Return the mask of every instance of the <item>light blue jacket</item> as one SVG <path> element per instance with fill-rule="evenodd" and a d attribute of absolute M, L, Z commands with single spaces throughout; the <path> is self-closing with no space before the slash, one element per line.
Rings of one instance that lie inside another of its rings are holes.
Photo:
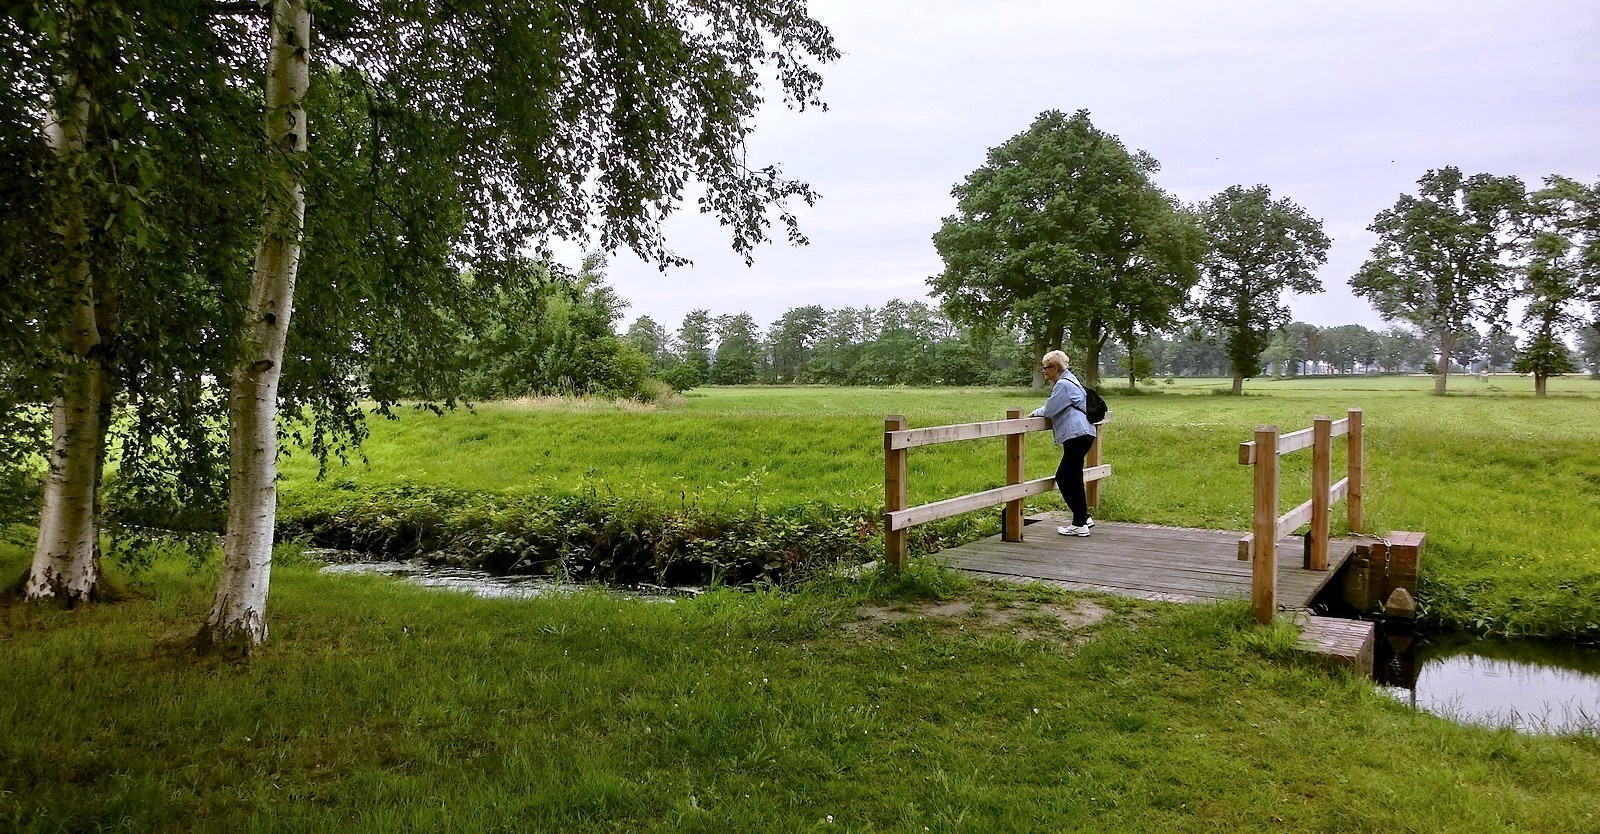
<path fill-rule="evenodd" d="M 1086 435 L 1097 436 L 1097 429 L 1089 421 L 1083 410 L 1086 406 L 1086 395 L 1080 382 L 1070 371 L 1063 371 L 1062 376 L 1056 381 L 1045 404 L 1031 413 L 1033 417 L 1043 416 L 1051 420 L 1055 444 L 1060 445 L 1070 439 Z"/>

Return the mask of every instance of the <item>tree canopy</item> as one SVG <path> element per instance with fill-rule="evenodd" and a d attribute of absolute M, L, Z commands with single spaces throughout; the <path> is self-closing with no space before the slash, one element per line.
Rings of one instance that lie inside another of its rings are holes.
<path fill-rule="evenodd" d="M 1439 351 L 1434 393 L 1445 394 L 1452 348 L 1458 335 L 1479 321 L 1494 320 L 1502 314 L 1513 292 L 1508 260 L 1526 194 L 1522 182 L 1514 177 L 1483 174 L 1464 176 L 1458 168 L 1450 166 L 1428 172 L 1418 180 L 1418 194 L 1401 195 L 1393 207 L 1380 212 L 1369 227 L 1380 239 L 1350 284 L 1357 295 L 1368 298 L 1385 318 L 1412 322 L 1437 341 Z"/>
<path fill-rule="evenodd" d="M 1318 220 L 1287 198 L 1273 201 L 1269 187 L 1260 184 L 1250 189 L 1234 185 L 1198 207 L 1209 237 L 1210 249 L 1203 263 L 1198 302 L 1200 318 L 1221 333 L 1233 370 L 1233 393 L 1241 393 L 1243 379 L 1255 376 L 1274 332 L 1290 319 L 1284 299 L 1285 292 L 1312 293 L 1323 290 L 1315 271 L 1324 263 L 1331 243 Z"/>
<path fill-rule="evenodd" d="M 7 320 L 34 323 L 2 343 L 6 393 L 21 402 L 57 401 L 57 434 L 71 466 L 51 475 L 95 514 L 111 403 L 127 403 L 178 438 L 210 446 L 180 457 L 215 467 L 222 394 L 248 383 L 310 418 L 317 439 L 331 426 L 357 427 L 363 396 L 389 402 L 400 390 L 391 383 L 447 351 L 426 350 L 453 322 L 462 269 L 471 267 L 482 293 L 525 274 L 512 267 L 525 249 L 560 237 L 610 250 L 626 247 L 660 265 L 683 262 L 667 247 L 661 224 L 691 196 L 728 229 L 732 246 L 746 256 L 778 226 L 790 240 L 802 240 L 788 204 L 815 198 L 807 185 L 749 161 L 746 145 L 766 85 L 800 110 L 820 103 L 818 66 L 838 56 L 829 33 L 798 0 L 759 0 L 408 4 L 337 0 L 318 4 L 315 25 L 300 3 L 216 3 L 211 0 L 49 0 L 7 6 L 1 18 L 0 179 L 9 187 L 0 248 L 8 256 L 0 298 Z M 121 473 L 170 472 L 172 443 L 143 445 L 166 454 L 122 459 Z M 260 326 L 286 331 L 296 311 L 287 347 L 257 349 Z M 97 533 L 73 520 L 70 547 L 93 549 Z M 270 490 L 235 497 L 271 519 Z M 356 372 L 375 356 L 398 376 Z M 72 319 L 93 311 L 93 327 Z"/>
<path fill-rule="evenodd" d="M 1091 383 L 1097 380 L 1099 350 L 1111 336 L 1168 324 L 1195 281 L 1204 243 L 1199 225 L 1150 179 L 1160 166 L 1147 152 L 1130 153 L 1118 138 L 1094 127 L 1086 110 L 1069 116 L 1055 110 L 1042 113 L 1028 129 L 988 152 L 987 161 L 953 189 L 958 213 L 945 218 L 933 241 L 946 268 L 928 281 L 951 318 L 963 324 L 1016 327 L 1026 333 L 1037 355 L 1068 342 L 1084 351 L 1081 369 Z"/>

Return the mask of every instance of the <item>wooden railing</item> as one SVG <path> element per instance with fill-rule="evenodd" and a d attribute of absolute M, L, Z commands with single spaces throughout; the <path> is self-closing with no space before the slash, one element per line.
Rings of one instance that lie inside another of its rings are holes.
<path fill-rule="evenodd" d="M 1276 610 L 1276 543 L 1302 525 L 1310 523 L 1308 568 L 1327 571 L 1331 505 L 1346 498 L 1349 530 L 1362 530 L 1362 477 L 1363 461 L 1362 410 L 1352 407 L 1345 418 L 1336 421 L 1322 415 L 1314 418 L 1312 427 L 1280 436 L 1276 426 L 1258 426 L 1254 441 L 1240 444 L 1239 464 L 1254 465 L 1254 503 L 1252 533 L 1238 542 L 1238 559 L 1252 562 L 1252 606 L 1257 622 L 1269 622 Z M 1311 499 L 1285 514 L 1278 515 L 1279 457 L 1308 447 L 1313 450 Z M 1334 484 L 1329 484 L 1332 461 L 1332 437 L 1347 435 L 1347 477 Z M 1274 454 L 1262 454 L 1262 450 L 1275 450 Z"/>
<path fill-rule="evenodd" d="M 890 416 L 885 419 L 884 446 L 886 455 L 884 520 L 887 563 L 903 567 L 907 554 L 907 533 L 911 526 L 1003 503 L 1006 507 L 1001 530 L 1004 541 L 1022 542 L 1022 499 L 1056 489 L 1054 476 L 1024 482 L 1024 434 L 1051 428 L 1051 422 L 1045 417 L 1022 417 L 1021 409 L 1009 409 L 1004 420 L 914 429 L 907 429 L 904 416 Z M 907 507 L 907 453 L 911 448 L 960 441 L 1003 436 L 1006 440 L 1006 486 L 913 507 Z M 1098 481 L 1110 475 L 1110 465 L 1101 465 L 1101 442 L 1098 437 L 1085 459 L 1084 480 L 1090 506 L 1098 505 Z"/>

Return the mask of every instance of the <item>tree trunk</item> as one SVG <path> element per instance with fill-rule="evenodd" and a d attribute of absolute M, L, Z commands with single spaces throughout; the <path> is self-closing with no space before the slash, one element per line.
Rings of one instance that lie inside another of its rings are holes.
<path fill-rule="evenodd" d="M 1436 367 L 1434 393 L 1441 396 L 1445 394 L 1447 389 L 1448 370 L 1454 341 L 1454 336 L 1445 331 L 1440 340 L 1440 348 L 1439 361 Z"/>
<path fill-rule="evenodd" d="M 1548 393 L 1547 388 L 1548 374 L 1535 372 L 1534 376 L 1536 391 L 1536 397 L 1547 397 Z"/>
<path fill-rule="evenodd" d="M 70 185 L 62 194 L 61 229 L 64 259 L 53 280 L 62 300 L 71 306 L 60 333 L 66 366 L 58 379 L 58 395 L 52 406 L 52 444 L 33 559 L 24 584 L 24 597 L 30 600 L 55 600 L 70 606 L 97 598 L 101 589 L 97 495 L 103 463 L 110 405 L 110 376 L 104 360 L 102 335 L 91 268 L 91 234 L 82 197 Z M 57 156 L 71 167 L 82 166 L 91 107 L 87 90 L 75 75 L 67 75 L 64 86 L 71 91 L 71 105 L 65 113 L 53 114 L 45 129 L 47 142 Z"/>
<path fill-rule="evenodd" d="M 1242 389 L 1244 377 L 1240 370 L 1235 369 L 1232 378 L 1232 394 L 1235 396 L 1242 396 Z"/>
<path fill-rule="evenodd" d="M 1086 386 L 1095 387 L 1100 386 L 1100 354 L 1107 337 L 1097 323 L 1086 344 L 1086 355 L 1080 379 Z"/>
<path fill-rule="evenodd" d="M 1043 389 L 1045 380 L 1042 369 L 1042 359 L 1047 350 L 1046 343 L 1037 340 L 1033 346 L 1034 359 L 1032 368 L 1031 385 L 1034 390 Z"/>
<path fill-rule="evenodd" d="M 277 394 L 301 248 L 305 207 L 303 161 L 308 142 L 303 102 L 308 85 L 310 17 L 303 0 L 277 0 L 272 6 L 265 122 L 270 158 L 261 237 L 256 258 L 240 351 L 229 377 L 229 489 L 223 566 L 212 610 L 197 639 L 200 648 L 244 653 L 267 638 L 265 607 L 268 595 L 276 504 L 276 414 Z"/>

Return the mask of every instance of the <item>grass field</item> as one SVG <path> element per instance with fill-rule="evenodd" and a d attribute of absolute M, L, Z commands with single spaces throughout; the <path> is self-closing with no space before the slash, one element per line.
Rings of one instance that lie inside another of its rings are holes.
<path fill-rule="evenodd" d="M 1114 418 L 1104 434 L 1105 458 L 1114 468 L 1097 515 L 1106 519 L 1239 530 L 1248 529 L 1251 497 L 1250 470 L 1237 464 L 1236 449 L 1263 422 L 1288 431 L 1309 426 L 1312 416 L 1362 407 L 1367 428 L 1366 533 L 1419 529 L 1426 534 L 1424 605 L 1429 616 L 1442 626 L 1498 633 L 1600 638 L 1600 381 L 1553 379 L 1550 398 L 1535 399 L 1525 377 L 1453 378 L 1451 396 L 1432 397 L 1430 377 L 1334 378 L 1250 381 L 1244 397 L 1213 396 L 1226 380 L 1181 380 L 1134 397 L 1107 385 Z M 332 470 L 329 483 L 362 486 L 416 483 L 505 492 L 594 490 L 663 502 L 776 507 L 813 500 L 868 508 L 882 505 L 882 421 L 887 414 L 903 414 L 914 427 L 999 418 L 1009 406 L 1031 410 L 1041 398 L 1028 390 L 779 388 L 707 388 L 665 408 L 643 409 L 600 403 L 487 404 L 441 416 L 411 412 L 394 421 L 376 421 L 362 461 Z M 993 487 L 1004 481 L 1000 441 L 980 441 L 916 450 L 910 455 L 910 493 L 914 504 Z M 1309 497 L 1309 454 L 1287 457 L 1281 504 L 1285 510 Z M 312 480 L 313 467 L 303 454 L 286 464 L 285 505 L 329 487 Z M 1057 457 L 1044 432 L 1028 440 L 1029 478 L 1052 473 Z M 1059 507 L 1058 498 L 1041 497 L 1038 507 Z"/>
<path fill-rule="evenodd" d="M 1018 832 L 1035 831 L 1579 832 L 1600 830 L 1600 736 L 1533 737 L 1454 724 L 1404 707 L 1362 681 L 1309 668 L 1291 653 L 1292 633 L 1252 626 L 1244 606 L 1163 606 L 1034 589 L 973 587 L 918 565 L 898 582 L 873 575 L 778 592 L 718 592 L 668 605 L 588 595 L 534 601 L 492 601 L 401 586 L 375 577 L 326 577 L 286 551 L 274 574 L 271 639 L 243 666 L 199 660 L 182 649 L 206 611 L 214 576 L 165 561 L 136 581 L 129 601 L 71 611 L 0 604 L 0 831 L 105 831 Z M 0 543 L 0 569 L 14 575 L 26 562 L 26 546 Z"/>
<path fill-rule="evenodd" d="M 365 577 L 323 575 L 289 542 L 274 567 L 270 640 L 243 664 L 196 658 L 186 648 L 208 608 L 216 571 L 168 555 L 137 576 L 109 567 L 126 599 L 69 611 L 0 601 L 0 831 L 717 831 L 987 832 L 1034 831 L 1600 832 L 1600 735 L 1533 736 L 1461 725 L 1408 709 L 1362 680 L 1308 666 L 1287 626 L 1254 627 L 1244 604 L 1168 606 L 1034 588 L 977 586 L 921 561 L 902 574 L 826 575 L 784 590 L 717 591 L 666 605 L 588 593 L 537 600 L 483 600 Z M 1252 382 L 1247 398 L 1209 396 L 1222 382 L 1183 382 L 1144 396 L 1114 395 L 1103 518 L 1242 529 L 1249 504 L 1249 477 L 1235 450 L 1258 422 L 1298 429 L 1314 414 L 1366 409 L 1373 528 L 1427 530 L 1426 594 L 1441 624 L 1594 638 L 1596 634 L 1600 385 L 1564 380 L 1545 401 L 1461 379 L 1459 396 L 1427 397 L 1427 379 Z M 1031 391 L 712 388 L 669 408 L 642 410 L 590 403 L 504 404 L 375 424 L 367 459 L 316 483 L 303 457 L 287 466 L 285 512 L 325 491 L 431 484 L 500 493 L 604 491 L 651 501 L 781 508 L 813 502 L 872 505 L 881 500 L 881 418 L 901 412 L 915 427 L 990 418 L 1038 402 Z M 998 441 L 912 453 L 914 501 L 991 487 L 1001 477 Z M 29 557 L 28 529 L 0 530 L 0 575 L 20 576 Z M 1030 476 L 1050 471 L 1053 451 L 1041 435 L 1030 446 Z M 1285 483 L 1285 502 L 1306 485 L 1299 463 Z"/>

